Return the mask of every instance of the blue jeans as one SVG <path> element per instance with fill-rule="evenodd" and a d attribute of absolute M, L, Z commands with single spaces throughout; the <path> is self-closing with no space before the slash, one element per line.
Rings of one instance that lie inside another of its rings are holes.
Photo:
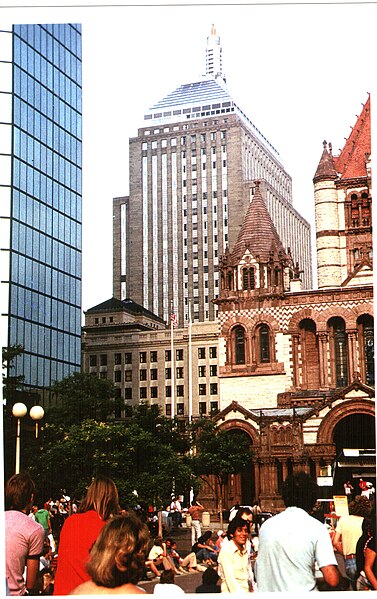
<path fill-rule="evenodd" d="M 217 562 L 217 560 L 218 554 L 207 549 L 203 548 L 201 548 L 196 554 L 197 560 L 200 561 L 205 561 L 209 559 L 213 559 L 212 560 Z"/>
<path fill-rule="evenodd" d="M 346 576 L 351 580 L 351 583 L 353 590 L 356 590 L 356 586 L 357 570 L 356 558 L 344 558 Z"/>

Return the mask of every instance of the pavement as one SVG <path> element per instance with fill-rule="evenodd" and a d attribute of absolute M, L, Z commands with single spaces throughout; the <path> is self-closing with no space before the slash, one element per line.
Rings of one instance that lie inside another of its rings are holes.
<path fill-rule="evenodd" d="M 184 522 L 181 527 L 172 529 L 170 536 L 177 542 L 177 552 L 184 558 L 191 550 L 191 527 L 187 528 Z M 188 594 L 195 594 L 195 590 L 202 582 L 202 572 L 186 572 L 175 577 L 175 583 L 179 586 Z M 158 581 L 154 579 L 146 581 L 145 580 L 138 582 L 138 586 L 142 587 L 148 594 L 153 594 L 153 590 Z M 219 530 L 219 522 L 214 522 L 208 527 L 202 526 L 202 534 L 208 530 L 216 531 Z M 227 524 L 224 524 L 226 529 Z"/>

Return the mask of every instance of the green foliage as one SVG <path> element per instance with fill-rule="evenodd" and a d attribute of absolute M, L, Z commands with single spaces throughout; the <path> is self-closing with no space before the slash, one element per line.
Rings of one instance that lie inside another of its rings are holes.
<path fill-rule="evenodd" d="M 194 472 L 198 475 L 214 475 L 220 485 L 224 485 L 229 474 L 236 474 L 242 471 L 245 466 L 249 463 L 253 455 L 250 447 L 250 443 L 244 434 L 234 431 L 226 431 L 219 429 L 213 421 L 208 419 L 202 419 L 193 425 L 192 433 L 196 450 L 196 455 L 192 457 L 192 461 Z"/>
<path fill-rule="evenodd" d="M 173 489 L 180 493 L 187 494 L 192 481 L 192 472 L 184 454 L 176 448 L 188 448 L 188 440 L 184 440 L 178 432 L 175 421 L 162 416 L 157 406 L 140 405 L 135 408 L 131 417 L 120 422 L 86 419 L 79 423 L 64 425 L 61 415 L 52 422 L 47 418 L 44 428 L 40 453 L 31 461 L 31 470 L 41 494 L 55 495 L 64 487 L 70 495 L 80 498 L 94 475 L 102 474 L 111 477 L 117 485 L 122 506 L 134 505 L 136 501 L 134 490 L 138 493 L 137 501 L 141 501 L 161 507 L 165 507 Z M 58 407 L 51 413 L 54 417 L 57 413 Z"/>
<path fill-rule="evenodd" d="M 111 382 L 106 379 L 100 379 L 88 373 L 75 372 L 70 376 L 54 384 L 51 388 L 51 390 L 56 399 L 56 404 L 48 410 L 48 420 L 57 424 L 62 424 L 66 427 L 72 424 L 78 424 L 87 419 L 93 419 L 101 421 L 106 421 L 120 405 L 121 399 L 114 399 L 114 388 Z"/>
<path fill-rule="evenodd" d="M 2 350 L 2 366 L 3 388 L 3 397 L 6 401 L 7 408 L 7 412 L 11 409 L 11 405 L 15 402 L 12 401 L 14 393 L 22 387 L 24 380 L 24 375 L 12 376 L 10 373 L 13 367 L 13 361 L 15 358 L 23 353 L 24 349 L 22 345 L 13 345 L 15 346 L 3 347 Z"/>

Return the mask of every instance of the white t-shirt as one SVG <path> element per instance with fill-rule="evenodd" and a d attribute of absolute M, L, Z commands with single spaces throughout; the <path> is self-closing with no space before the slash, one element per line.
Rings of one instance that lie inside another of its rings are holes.
<path fill-rule="evenodd" d="M 259 592 L 290 592 L 299 591 L 304 592 L 316 590 L 315 573 L 315 566 L 322 567 L 337 564 L 329 534 L 323 524 L 298 507 L 288 507 L 285 511 L 265 521 L 260 530 L 258 554 L 256 562 L 256 579 Z"/>
<path fill-rule="evenodd" d="M 153 594 L 170 597 L 174 597 L 178 595 L 182 595 L 186 593 L 184 591 L 182 588 L 175 584 L 165 584 L 157 583 L 154 588 Z"/>
<path fill-rule="evenodd" d="M 148 557 L 149 560 L 153 560 L 156 559 L 161 556 L 164 552 L 163 548 L 159 546 L 153 545 L 151 549 L 150 550 Z"/>

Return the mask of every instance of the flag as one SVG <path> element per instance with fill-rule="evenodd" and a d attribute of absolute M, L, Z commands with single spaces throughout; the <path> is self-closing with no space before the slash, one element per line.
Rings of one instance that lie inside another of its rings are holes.
<path fill-rule="evenodd" d="M 178 327 L 178 319 L 177 315 L 173 312 L 172 312 L 170 317 L 173 327 Z"/>

